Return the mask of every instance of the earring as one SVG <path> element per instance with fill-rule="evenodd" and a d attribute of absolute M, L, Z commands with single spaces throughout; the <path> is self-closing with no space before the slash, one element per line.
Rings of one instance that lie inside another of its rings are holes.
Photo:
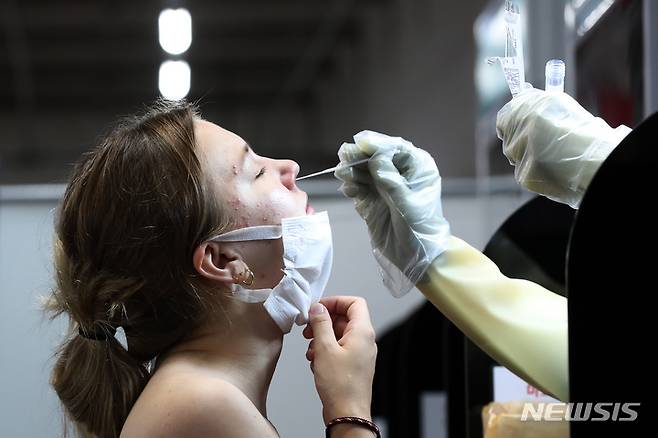
<path fill-rule="evenodd" d="M 240 283 L 244 279 L 244 275 L 246 274 L 248 269 L 249 269 L 245 262 L 241 260 L 235 262 L 235 265 L 236 264 L 234 273 L 232 274 L 232 278 L 235 284 L 236 283 Z M 239 271 L 240 272 L 235 272 L 235 271 Z"/>
<path fill-rule="evenodd" d="M 253 272 L 248 268 L 247 269 L 247 273 L 248 277 L 247 280 L 243 280 L 242 283 L 243 284 L 249 286 L 253 284 L 254 282 L 255 276 Z"/>
<path fill-rule="evenodd" d="M 244 278 L 247 273 L 247 271 L 243 271 L 237 274 L 232 277 L 235 283 L 242 283 Z"/>

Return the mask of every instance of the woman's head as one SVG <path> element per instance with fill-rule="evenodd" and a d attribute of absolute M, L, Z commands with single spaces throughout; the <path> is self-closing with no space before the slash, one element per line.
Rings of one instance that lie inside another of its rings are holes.
<path fill-rule="evenodd" d="M 59 350 L 51 381 L 71 418 L 88 431 L 100 437 L 118 436 L 126 417 L 149 378 L 145 363 L 178 342 L 206 319 L 220 310 L 230 279 L 217 277 L 216 272 L 231 270 L 231 261 L 242 260 L 256 264 L 265 262 L 249 245 L 220 245 L 207 243 L 207 239 L 231 229 L 249 225 L 278 223 L 281 218 L 304 213 L 307 196 L 293 185 L 298 166 L 293 162 L 269 160 L 249 152 L 245 158 L 244 143 L 238 136 L 200 119 L 194 107 L 188 104 L 159 103 L 142 115 L 125 119 L 105 136 L 76 166 L 58 211 L 55 234 L 55 258 L 56 286 L 46 305 L 53 318 L 65 312 L 70 318 L 70 334 Z M 129 348 L 127 353 L 112 337 L 105 343 L 77 336 L 78 326 L 84 331 L 112 330 L 116 326 L 125 327 Z M 281 248 L 273 247 L 267 250 L 278 254 Z"/>
<path fill-rule="evenodd" d="M 195 132 L 199 152 L 212 186 L 223 194 L 223 203 L 234 220 L 233 229 L 262 225 L 280 224 L 282 218 L 305 215 L 309 209 L 306 193 L 298 189 L 295 182 L 300 167 L 292 160 L 275 160 L 257 155 L 241 137 L 208 121 L 197 119 L 195 123 Z M 256 275 L 255 288 L 273 287 L 280 280 L 283 250 L 281 240 L 242 243 L 201 242 L 194 255 L 194 264 L 197 271 L 209 280 L 227 284 L 231 282 L 233 275 L 243 270 L 245 263 Z"/>

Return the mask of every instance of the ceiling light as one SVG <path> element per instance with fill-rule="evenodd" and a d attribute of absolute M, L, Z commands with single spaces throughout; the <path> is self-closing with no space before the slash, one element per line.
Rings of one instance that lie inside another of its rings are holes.
<path fill-rule="evenodd" d="M 163 97 L 170 100 L 178 100 L 184 98 L 188 93 L 190 89 L 191 70 L 187 62 L 183 61 L 166 61 L 161 64 L 159 71 L 159 90 Z"/>
<path fill-rule="evenodd" d="M 192 40 L 192 33 L 191 29 L 192 23 L 191 16 L 188 10 L 182 8 L 178 9 L 166 9 L 161 12 L 158 19 L 159 41 L 162 49 L 171 54 L 176 55 L 184 53 L 190 47 Z"/>

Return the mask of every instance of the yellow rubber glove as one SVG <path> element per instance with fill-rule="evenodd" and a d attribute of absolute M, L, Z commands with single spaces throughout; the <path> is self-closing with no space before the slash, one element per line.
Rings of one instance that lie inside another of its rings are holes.
<path fill-rule="evenodd" d="M 426 298 L 476 344 L 494 359 L 531 384 L 560 400 L 567 401 L 569 397 L 568 374 L 568 324 L 566 299 L 530 281 L 509 278 L 503 275 L 494 263 L 479 251 L 458 238 L 451 236 L 448 247 L 431 265 L 426 272 L 426 281 L 416 284 Z"/>

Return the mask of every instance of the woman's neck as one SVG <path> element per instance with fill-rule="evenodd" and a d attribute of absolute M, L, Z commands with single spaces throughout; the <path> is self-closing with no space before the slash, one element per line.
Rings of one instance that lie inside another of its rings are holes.
<path fill-rule="evenodd" d="M 267 313 L 262 303 L 248 304 L 233 300 L 225 306 L 225 312 L 197 329 L 185 340 L 177 345 L 166 354 L 167 358 L 174 357 L 193 357 L 220 374 L 224 378 L 244 392 L 265 418 L 266 416 L 266 403 L 269 387 L 282 349 L 283 333 Z"/>

